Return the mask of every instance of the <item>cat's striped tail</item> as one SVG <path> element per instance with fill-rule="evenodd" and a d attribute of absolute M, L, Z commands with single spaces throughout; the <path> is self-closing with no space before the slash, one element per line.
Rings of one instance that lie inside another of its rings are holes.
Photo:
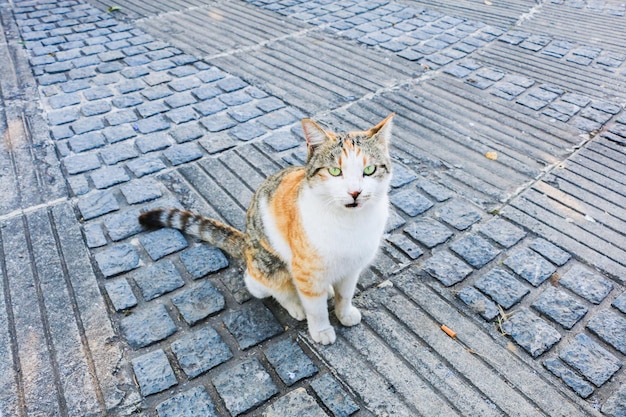
<path fill-rule="evenodd" d="M 175 209 L 157 209 L 142 213 L 139 217 L 139 223 L 147 229 L 156 229 L 167 227 L 177 229 L 186 234 L 196 237 L 222 249 L 237 258 L 244 258 L 245 234 L 240 231 L 217 220 L 205 217 L 199 214 L 173 208 Z"/>

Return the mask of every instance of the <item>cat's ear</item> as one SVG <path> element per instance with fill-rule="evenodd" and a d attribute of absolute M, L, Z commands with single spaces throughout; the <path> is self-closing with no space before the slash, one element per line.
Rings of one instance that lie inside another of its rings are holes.
<path fill-rule="evenodd" d="M 378 124 L 372 128 L 367 132 L 370 138 L 375 138 L 382 143 L 388 145 L 390 141 L 391 137 L 392 124 L 392 120 L 396 113 L 392 113 Z"/>
<path fill-rule="evenodd" d="M 320 145 L 326 141 L 333 138 L 332 134 L 326 131 L 313 120 L 308 118 L 302 120 L 302 126 L 307 143 L 307 147 L 311 150 Z"/>

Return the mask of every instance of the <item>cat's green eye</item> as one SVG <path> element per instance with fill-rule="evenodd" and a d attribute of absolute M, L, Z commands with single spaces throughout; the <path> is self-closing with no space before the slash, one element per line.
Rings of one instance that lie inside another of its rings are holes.
<path fill-rule="evenodd" d="M 368 165 L 370 166 L 366 166 L 363 171 L 364 175 L 368 176 L 373 174 L 376 170 L 376 166 L 374 165 Z"/>
<path fill-rule="evenodd" d="M 340 168 L 336 167 L 330 167 L 332 168 L 328 168 L 328 171 L 331 175 L 336 177 L 337 176 L 341 175 L 342 172 Z"/>

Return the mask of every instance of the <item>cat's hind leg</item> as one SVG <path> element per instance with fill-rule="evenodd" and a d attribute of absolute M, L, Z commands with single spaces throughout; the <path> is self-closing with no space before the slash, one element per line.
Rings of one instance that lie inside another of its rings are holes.
<path fill-rule="evenodd" d="M 287 281 L 278 289 L 268 287 L 250 275 L 247 270 L 243 277 L 247 288 L 251 295 L 257 298 L 266 298 L 271 296 L 275 298 L 284 309 L 295 319 L 299 321 L 304 320 L 306 317 L 305 312 L 295 289 L 291 283 Z"/>

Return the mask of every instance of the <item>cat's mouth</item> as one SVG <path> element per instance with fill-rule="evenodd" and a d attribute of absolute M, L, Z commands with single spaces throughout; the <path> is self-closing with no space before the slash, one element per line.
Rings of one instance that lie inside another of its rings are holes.
<path fill-rule="evenodd" d="M 347 208 L 355 208 L 360 206 L 359 202 L 352 202 L 354 203 L 345 204 L 344 206 Z"/>

